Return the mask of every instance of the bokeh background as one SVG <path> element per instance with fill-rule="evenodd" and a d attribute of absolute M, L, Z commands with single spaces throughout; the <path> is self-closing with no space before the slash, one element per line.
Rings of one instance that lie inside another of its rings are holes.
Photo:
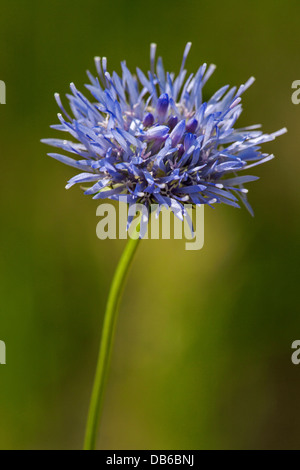
<path fill-rule="evenodd" d="M 275 160 L 254 170 L 262 179 L 249 185 L 251 202 L 256 212 L 252 219 L 246 211 L 225 207 L 205 211 L 205 247 L 200 251 L 184 251 L 184 241 L 146 241 L 142 243 L 134 264 L 121 307 L 98 448 L 114 449 L 298 449 L 300 440 L 300 367 L 291 363 L 291 343 L 300 337 L 299 294 L 299 228 L 300 108 L 291 103 L 291 82 L 300 78 L 299 33 L 300 4 L 298 0 L 204 1 L 153 0 L 149 2 L 116 0 L 112 3 L 95 0 L 0 0 L 0 77 L 7 85 L 7 104 L 0 107 L 1 200 L 0 263 L 0 338 L 7 344 L 7 366 L 0 366 L 0 449 L 81 449 L 107 293 L 113 273 L 125 241 L 99 241 L 96 236 L 96 202 L 84 196 L 78 188 L 66 192 L 64 185 L 75 171 L 45 156 L 48 149 L 38 141 L 56 134 L 47 127 L 56 121 L 57 107 L 53 97 L 54 92 L 66 93 L 71 80 L 81 89 L 86 82 L 85 69 L 93 69 L 94 55 L 108 56 L 110 70 L 120 70 L 120 61 L 126 58 L 131 69 L 149 67 L 149 42 L 157 42 L 167 68 L 177 72 L 185 44 L 189 39 L 194 43 L 186 66 L 191 72 L 202 62 L 216 63 L 218 68 L 204 89 L 208 95 L 226 83 L 239 85 L 253 75 L 258 80 L 244 96 L 244 112 L 239 125 L 262 123 L 266 133 L 287 126 L 289 133 L 263 148 L 277 156 Z"/>

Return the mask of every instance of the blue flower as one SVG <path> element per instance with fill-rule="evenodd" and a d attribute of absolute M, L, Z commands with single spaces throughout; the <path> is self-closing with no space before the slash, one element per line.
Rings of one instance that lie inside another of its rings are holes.
<path fill-rule="evenodd" d="M 50 156 L 81 171 L 68 182 L 67 189 L 76 184 L 90 185 L 84 194 L 93 195 L 93 199 L 125 199 L 130 205 L 142 202 L 148 209 L 152 203 L 168 207 L 181 219 L 188 214 L 184 207 L 186 203 L 195 205 L 224 203 L 238 208 L 240 200 L 252 214 L 246 195 L 244 184 L 259 179 L 251 175 L 239 175 L 238 173 L 270 160 L 274 156 L 261 152 L 260 145 L 271 140 L 284 133 L 286 128 L 269 135 L 261 132 L 258 125 L 244 128 L 234 128 L 235 124 L 242 111 L 241 96 L 253 82 L 253 77 L 238 88 L 226 85 L 219 90 L 205 103 L 202 98 L 203 87 L 214 71 L 215 65 L 201 65 L 196 73 L 186 77 L 185 63 L 192 43 L 188 43 L 185 49 L 179 74 L 165 72 L 162 59 L 155 60 L 156 44 L 151 45 L 151 70 L 145 75 L 138 67 L 134 76 L 123 61 L 121 64 L 122 75 L 107 72 L 107 58 L 95 58 L 97 77 L 88 72 L 90 83 L 86 87 L 94 99 L 88 99 L 71 83 L 71 94 L 67 95 L 71 112 L 66 111 L 58 94 L 54 95 L 62 113 L 58 114 L 60 123 L 51 127 L 69 134 L 73 140 L 55 139 L 46 139 L 42 141 L 66 152 L 73 157 L 51 152 Z"/>

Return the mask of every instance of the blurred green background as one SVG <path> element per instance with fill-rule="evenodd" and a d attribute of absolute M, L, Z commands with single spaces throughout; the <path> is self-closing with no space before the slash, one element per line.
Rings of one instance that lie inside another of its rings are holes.
<path fill-rule="evenodd" d="M 78 187 L 67 192 L 63 187 L 75 171 L 46 157 L 47 147 L 39 143 L 40 138 L 58 135 L 47 127 L 56 121 L 57 107 L 53 97 L 55 91 L 65 94 L 72 80 L 82 91 L 87 67 L 93 71 L 93 56 L 108 56 L 110 70 L 120 70 L 119 62 L 126 58 L 130 68 L 149 68 L 149 42 L 156 42 L 168 69 L 178 71 L 185 42 L 194 42 L 186 68 L 191 71 L 204 61 L 217 64 L 217 70 L 206 86 L 207 95 L 226 83 L 241 84 L 253 74 L 258 80 L 244 96 L 244 111 L 239 125 L 262 123 L 266 133 L 287 126 L 289 133 L 265 146 L 265 150 L 276 154 L 277 158 L 253 172 L 262 178 L 249 186 L 249 198 L 256 214 L 253 220 L 246 211 L 223 206 L 205 210 L 205 247 L 200 251 L 184 251 L 184 241 L 146 241 L 142 243 L 134 264 L 121 307 L 99 444 L 103 449 L 298 449 L 300 440 L 300 368 L 291 363 L 291 342 L 300 338 L 299 293 L 299 185 L 300 107 L 291 103 L 291 82 L 300 78 L 299 37 L 300 4 L 298 0 L 229 1 L 157 1 L 145 2 L 116 0 L 112 3 L 93 0 L 0 0 L 0 77 L 7 85 L 7 104 L 0 107 L 1 202 L 0 265 L 0 339 L 7 343 L 7 366 L 0 366 L 0 449 L 81 449 L 107 291 L 125 241 L 99 241 L 96 236 L 96 202 L 84 196 Z"/>

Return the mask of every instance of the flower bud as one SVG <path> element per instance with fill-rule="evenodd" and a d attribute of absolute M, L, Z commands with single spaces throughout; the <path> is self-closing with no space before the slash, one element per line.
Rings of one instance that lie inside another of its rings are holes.
<path fill-rule="evenodd" d="M 187 122 L 186 126 L 187 132 L 192 133 L 194 133 L 196 130 L 198 125 L 198 121 L 194 118 L 192 118 Z"/>
<path fill-rule="evenodd" d="M 156 108 L 158 116 L 159 121 L 163 123 L 166 118 L 167 114 L 169 105 L 169 97 L 167 93 L 163 94 L 159 97 Z"/>
<path fill-rule="evenodd" d="M 152 113 L 148 113 L 145 117 L 143 121 L 144 128 L 145 127 L 151 127 L 154 123 L 154 117 Z"/>
<path fill-rule="evenodd" d="M 177 116 L 172 115 L 172 117 L 171 115 L 168 121 L 168 125 L 171 131 L 172 130 L 173 130 L 176 125 L 177 125 L 178 121 L 178 120 Z"/>
<path fill-rule="evenodd" d="M 170 136 L 172 140 L 172 146 L 175 147 L 181 140 L 184 134 L 185 130 L 185 120 L 182 120 L 177 124 L 171 133 Z"/>

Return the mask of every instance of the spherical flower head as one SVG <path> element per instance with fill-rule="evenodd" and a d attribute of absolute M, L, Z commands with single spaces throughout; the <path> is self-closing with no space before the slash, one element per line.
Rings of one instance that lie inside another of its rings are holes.
<path fill-rule="evenodd" d="M 284 133 L 286 128 L 271 134 L 263 134 L 259 125 L 242 128 L 234 127 L 242 111 L 241 96 L 253 82 L 253 77 L 238 88 L 226 85 L 220 89 L 205 103 L 202 98 L 202 89 L 216 68 L 202 64 L 196 73 L 186 77 L 185 62 L 191 46 L 189 42 L 185 49 L 179 74 L 165 72 L 161 57 L 156 61 L 156 45 L 152 43 L 150 53 L 151 70 L 145 75 L 138 67 L 134 76 L 123 61 L 121 64 L 122 75 L 107 72 L 107 58 L 95 58 L 97 77 L 88 72 L 90 83 L 86 87 L 93 97 L 89 99 L 76 88 L 74 84 L 70 86 L 72 94 L 67 95 L 71 113 L 66 111 L 58 94 L 54 95 L 62 113 L 58 114 L 60 124 L 51 127 L 71 135 L 72 140 L 56 139 L 44 139 L 45 143 L 61 149 L 73 157 L 51 152 L 50 156 L 81 171 L 68 182 L 67 189 L 76 184 L 85 185 L 85 194 L 92 195 L 94 199 L 125 199 L 129 205 L 140 203 L 149 208 L 151 204 L 168 207 L 181 219 L 188 215 L 184 204 L 212 206 L 220 202 L 239 208 L 239 200 L 253 213 L 246 196 L 244 184 L 259 179 L 253 175 L 239 174 L 274 157 L 261 152 L 260 145 L 271 140 Z"/>

